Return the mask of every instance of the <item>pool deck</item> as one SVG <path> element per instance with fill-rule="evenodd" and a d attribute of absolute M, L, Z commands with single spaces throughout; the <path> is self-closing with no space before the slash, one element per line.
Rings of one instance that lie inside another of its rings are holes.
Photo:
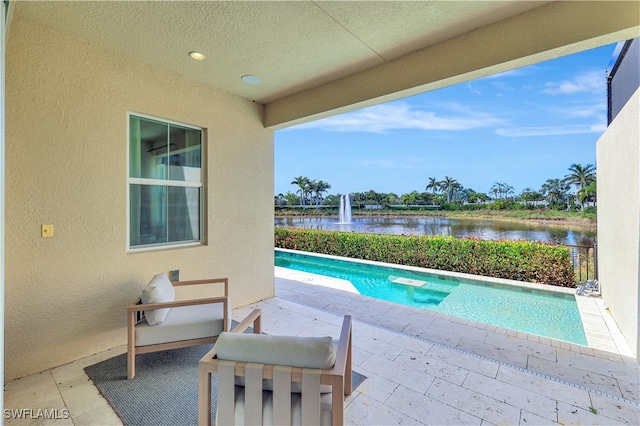
<path fill-rule="evenodd" d="M 598 297 L 578 297 L 582 315 L 587 315 L 586 328 L 591 329 L 588 347 L 514 331 L 370 298 L 353 292 L 344 281 L 276 267 L 276 298 L 250 306 L 261 307 L 268 319 L 270 312 L 288 310 L 319 319 L 327 315 L 352 315 L 354 319 L 354 368 L 369 377 L 350 400 L 346 415 L 354 424 L 459 424 L 477 421 L 498 424 L 640 424 L 640 366 L 612 321 L 602 316 L 608 314 Z M 289 332 L 286 325 L 277 321 L 266 332 Z M 307 333 L 323 333 L 309 324 Z"/>
<path fill-rule="evenodd" d="M 234 309 L 232 318 L 240 320 L 256 307 L 263 310 L 263 332 L 276 335 L 338 336 L 343 315 L 348 314 L 353 316 L 353 368 L 368 378 L 345 400 L 345 425 L 491 424 L 533 425 L 548 424 L 640 424 L 640 366 L 637 360 L 618 351 L 574 345 L 463 320 L 362 296 L 353 291 L 348 282 L 276 268 L 275 297 Z M 85 374 L 84 367 L 126 352 L 126 345 L 81 359 L 65 365 L 5 383 L 4 400 L 6 408 L 31 407 L 69 409 L 70 419 L 51 421 L 5 420 L 5 424 L 121 425 L 121 421 Z M 602 312 L 595 298 L 580 298 L 596 312 Z M 616 342 L 609 342 L 610 348 L 618 348 Z"/>
<path fill-rule="evenodd" d="M 587 347 L 534 335 L 519 331 L 514 331 L 466 320 L 450 317 L 451 321 L 477 324 L 480 328 L 493 328 L 505 333 L 515 333 L 522 338 L 550 345 L 558 345 L 564 349 L 587 352 L 591 349 L 616 353 L 627 356 L 633 356 L 633 352 L 623 336 L 613 318 L 600 297 L 593 297 L 588 293 L 582 296 L 577 296 L 574 288 L 569 288 L 490 277 L 479 276 L 447 271 L 440 271 L 422 268 L 361 260 L 356 262 L 375 266 L 412 271 L 420 273 L 434 274 L 455 280 L 471 280 L 493 286 L 516 287 L 540 291 L 561 293 L 572 296 L 576 299 L 588 344 Z M 330 288 L 342 290 L 352 293 L 360 294 L 351 282 L 344 280 L 275 266 L 275 276 L 293 280 L 326 286 Z M 282 249 L 275 250 L 294 254 L 300 254 L 345 261 L 353 261 L 353 259 L 344 258 L 316 253 L 311 253 Z"/>

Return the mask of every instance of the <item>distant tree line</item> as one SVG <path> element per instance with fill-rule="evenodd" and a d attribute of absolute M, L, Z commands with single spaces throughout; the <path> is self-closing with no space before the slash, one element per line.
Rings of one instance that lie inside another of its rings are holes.
<path fill-rule="evenodd" d="M 538 190 L 528 187 L 516 194 L 513 186 L 503 182 L 494 182 L 488 193 L 478 192 L 471 188 L 466 188 L 455 179 L 449 176 L 439 180 L 435 177 L 429 177 L 424 192 L 414 191 L 400 195 L 393 193 L 382 193 L 372 190 L 365 192 L 354 192 L 350 194 L 352 203 L 355 208 L 362 208 L 373 205 L 388 208 L 392 206 L 437 206 L 444 209 L 453 210 L 461 208 L 461 206 L 498 209 L 529 208 L 545 207 L 560 210 L 583 210 L 587 207 L 594 206 L 597 200 L 596 181 L 596 169 L 594 165 L 572 164 L 568 169 L 569 173 L 562 178 L 547 179 Z M 276 195 L 274 200 L 277 207 L 293 206 L 308 207 L 339 206 L 339 194 L 323 196 L 331 188 L 330 184 L 322 180 L 313 180 L 303 176 L 298 176 L 290 183 L 298 188 L 296 192 Z"/>

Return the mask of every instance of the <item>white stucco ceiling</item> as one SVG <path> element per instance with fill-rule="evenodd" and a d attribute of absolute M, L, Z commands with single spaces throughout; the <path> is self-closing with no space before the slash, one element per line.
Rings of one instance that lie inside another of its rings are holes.
<path fill-rule="evenodd" d="M 91 43 L 265 105 L 264 121 L 266 126 L 276 128 L 423 91 L 515 67 L 636 36 L 640 23 L 637 1 L 576 1 L 560 2 L 538 1 L 320 1 L 285 1 L 16 1 L 14 17 L 35 21 Z M 255 85 L 243 84 L 241 77 L 247 74 L 258 76 L 262 83 Z M 187 55 L 194 50 L 205 53 L 206 61 L 195 61 Z"/>

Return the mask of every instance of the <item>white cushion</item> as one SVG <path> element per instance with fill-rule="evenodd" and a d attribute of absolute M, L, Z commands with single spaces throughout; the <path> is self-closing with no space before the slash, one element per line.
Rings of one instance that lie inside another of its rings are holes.
<path fill-rule="evenodd" d="M 141 299 L 142 304 L 160 303 L 167 302 L 171 302 L 175 301 L 175 291 L 173 286 L 166 274 L 161 273 L 154 276 L 147 286 L 142 290 Z M 169 312 L 171 308 L 162 308 L 164 309 L 145 310 L 144 314 L 147 322 L 150 325 L 156 325 L 162 323 Z"/>
<path fill-rule="evenodd" d="M 212 337 L 217 336 L 224 331 L 224 327 L 223 304 L 221 303 L 196 305 L 172 308 L 162 323 L 154 326 L 150 326 L 143 322 L 136 325 L 135 346 L 142 346 L 201 338 Z M 229 328 L 231 319 L 230 306 L 228 302 L 227 329 Z"/>
<path fill-rule="evenodd" d="M 277 336 L 258 334 L 224 332 L 219 337 L 214 347 L 219 359 L 307 368 L 329 369 L 333 367 L 336 356 L 332 339 L 330 336 L 320 337 Z"/>

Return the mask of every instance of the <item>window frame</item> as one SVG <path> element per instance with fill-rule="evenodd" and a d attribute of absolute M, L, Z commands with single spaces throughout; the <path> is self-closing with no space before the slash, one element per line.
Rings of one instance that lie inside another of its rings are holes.
<path fill-rule="evenodd" d="M 128 111 L 126 115 L 126 219 L 126 253 L 132 253 L 164 250 L 188 247 L 194 247 L 206 245 L 206 188 L 205 184 L 206 178 L 206 128 L 160 117 L 132 111 Z M 131 148 L 131 117 L 151 120 L 166 124 L 200 131 L 200 182 L 150 178 L 131 177 L 131 166 L 130 162 Z M 174 187 L 199 188 L 199 235 L 197 240 L 170 242 L 163 242 L 131 246 L 131 185 L 159 186 L 169 188 Z"/>

